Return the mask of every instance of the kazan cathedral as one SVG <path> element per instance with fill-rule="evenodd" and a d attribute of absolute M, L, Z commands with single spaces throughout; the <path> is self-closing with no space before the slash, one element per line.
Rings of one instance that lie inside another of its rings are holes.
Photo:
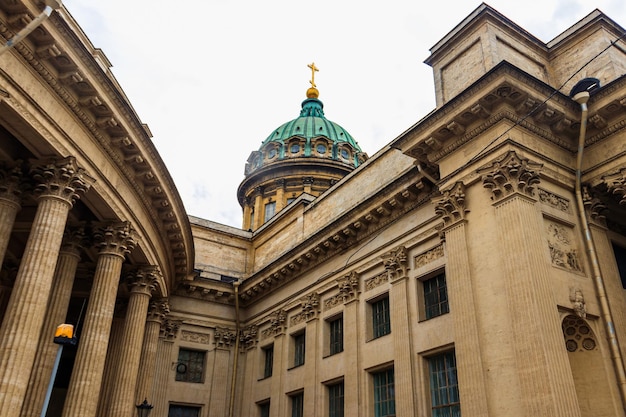
<path fill-rule="evenodd" d="M 432 48 L 425 63 L 432 67 L 437 107 L 369 158 L 345 128 L 327 119 L 313 78 L 298 117 L 279 126 L 250 154 L 237 195 L 242 211 L 241 229 L 189 216 L 149 133 L 110 71 L 111 65 L 58 0 L 0 0 L 0 351 L 0 416 L 5 417 L 224 417 L 339 417 L 343 416 L 450 417 L 626 417 L 626 36 L 624 28 L 597 9 L 546 44 L 487 4 L 480 5 Z M 73 332 L 57 332 L 60 323 L 73 325 Z"/>

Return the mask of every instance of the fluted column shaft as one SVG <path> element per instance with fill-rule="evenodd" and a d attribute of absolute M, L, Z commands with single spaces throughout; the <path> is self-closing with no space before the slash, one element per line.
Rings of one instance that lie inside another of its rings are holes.
<path fill-rule="evenodd" d="M 148 318 L 146 322 L 139 369 L 135 399 L 135 404 L 140 404 L 145 398 L 151 402 L 155 400 L 152 396 L 152 391 L 154 380 L 158 345 L 161 326 L 163 322 L 165 314 L 170 311 L 166 301 L 162 300 L 152 302 L 149 309 Z"/>
<path fill-rule="evenodd" d="M 47 303 L 69 210 L 79 193 L 88 190 L 91 180 L 77 165 L 72 157 L 64 160 L 53 162 L 33 170 L 33 178 L 37 181 L 36 190 L 39 195 L 37 209 L 15 282 L 0 331 L 0 417 L 16 417 L 20 414 L 36 352 L 37 344 L 45 317 Z"/>
<path fill-rule="evenodd" d="M 0 267 L 2 266 L 10 238 L 11 233 L 15 220 L 17 214 L 21 207 L 21 189 L 20 185 L 22 174 L 19 168 L 8 169 L 5 167 L 0 167 Z"/>
<path fill-rule="evenodd" d="M 309 415 L 318 415 L 322 402 L 318 399 L 319 379 L 317 362 L 319 357 L 319 353 L 317 348 L 318 344 L 318 338 L 319 318 L 315 317 L 307 321 L 306 325 L 305 344 L 305 353 L 304 372 L 307 377 L 303 380 L 305 393 L 303 407 Z"/>
<path fill-rule="evenodd" d="M 66 241 L 60 252 L 43 328 L 39 340 L 36 357 L 30 378 L 27 393 L 20 417 L 39 417 L 41 412 L 45 398 L 46 390 L 52 374 L 52 369 L 59 346 L 52 341 L 57 326 L 65 321 L 71 296 L 72 287 L 77 267 L 80 260 L 80 243 L 73 239 L 81 239 L 82 233 L 74 234 L 70 232 L 66 234 Z"/>
<path fill-rule="evenodd" d="M 344 358 L 346 362 L 345 370 L 344 397 L 344 404 L 345 410 L 353 410 L 357 414 L 363 413 L 363 406 L 360 402 L 359 394 L 360 390 L 359 371 L 360 356 L 359 347 L 361 344 L 361 337 L 359 333 L 359 329 L 358 310 L 359 302 L 357 298 L 353 298 L 345 303 L 343 320 L 344 324 L 343 328 L 344 332 Z"/>
<path fill-rule="evenodd" d="M 63 417 L 88 417 L 95 416 L 97 407 L 110 332 L 121 269 L 127 252 L 135 245 L 129 224 L 124 224 L 106 227 L 96 234 L 96 239 L 101 240 L 99 244 L 100 249 L 93 281 L 90 297 L 73 371 L 65 402 L 63 413 Z"/>
<path fill-rule="evenodd" d="M 168 413 L 167 390 L 168 383 L 172 377 L 172 362 L 174 359 L 172 356 L 174 341 L 177 335 L 181 323 L 170 320 L 166 320 L 163 326 L 162 331 L 157 350 L 155 378 L 155 382 L 153 386 L 152 395 L 153 400 L 152 404 L 154 408 L 152 412 L 154 416 L 166 416 Z"/>
<path fill-rule="evenodd" d="M 122 337 L 123 355 L 117 358 L 117 370 L 109 407 L 109 417 L 127 417 L 135 412 L 134 406 L 136 385 L 147 314 L 150 298 L 157 282 L 158 270 L 152 269 L 148 270 L 140 270 L 133 274 L 132 278 L 130 295 Z"/>
<path fill-rule="evenodd" d="M 116 316 L 113 317 L 109 339 L 109 346 L 106 353 L 105 366 L 103 372 L 99 399 L 98 403 L 97 414 L 98 417 L 108 417 L 110 400 L 113 390 L 117 367 L 117 361 L 123 351 L 123 346 L 121 342 L 124 326 L 124 319 Z M 118 302 L 115 308 L 116 312 L 120 307 Z"/>

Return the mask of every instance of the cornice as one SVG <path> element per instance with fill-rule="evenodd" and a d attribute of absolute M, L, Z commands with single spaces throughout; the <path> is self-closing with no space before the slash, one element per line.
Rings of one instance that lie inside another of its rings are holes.
<path fill-rule="evenodd" d="M 14 49 L 43 80 L 85 127 L 96 140 L 101 148 L 124 176 L 151 218 L 161 220 L 154 228 L 160 232 L 163 241 L 170 243 L 164 252 L 171 254 L 171 271 L 179 281 L 186 279 L 193 266 L 193 244 L 190 226 L 182 202 L 174 184 L 146 131 L 117 85 L 96 62 L 92 52 L 84 50 L 85 46 L 63 18 L 54 13 L 45 25 L 39 27 L 29 37 L 29 42 L 18 43 Z M 6 38 L 13 36 L 15 29 L 0 21 L 0 34 Z M 50 23 L 62 38 L 62 42 L 68 44 L 68 51 L 45 28 Z M 18 12 L 24 19 L 33 18 L 24 10 Z M 105 94 L 98 95 L 96 84 Z M 72 56 L 76 56 L 81 62 L 73 61 Z"/>

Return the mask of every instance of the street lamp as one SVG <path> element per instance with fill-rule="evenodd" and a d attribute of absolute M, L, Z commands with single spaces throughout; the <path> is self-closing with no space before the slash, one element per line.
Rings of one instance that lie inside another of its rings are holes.
<path fill-rule="evenodd" d="M 148 417 L 153 407 L 153 405 L 152 405 L 147 402 L 147 397 L 141 404 L 137 405 L 136 405 L 138 417 Z"/>

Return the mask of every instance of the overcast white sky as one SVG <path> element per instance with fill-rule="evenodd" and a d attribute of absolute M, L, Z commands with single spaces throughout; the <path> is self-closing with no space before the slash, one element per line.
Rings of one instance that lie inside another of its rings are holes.
<path fill-rule="evenodd" d="M 153 139 L 175 182 L 189 214 L 241 228 L 241 209 L 235 196 L 247 158 L 276 127 L 298 116 L 310 77 L 309 63 L 314 61 L 319 70 L 315 79 L 327 118 L 343 126 L 370 156 L 432 110 L 435 106 L 432 70 L 423 61 L 428 57 L 430 48 L 480 5 L 479 1 L 457 0 L 426 1 L 422 0 L 323 0 L 311 1 L 287 0 L 149 0 L 64 0 L 65 5 L 96 47 L 101 48 L 112 63 L 112 70 L 142 121 L 148 124 L 153 134 Z M 622 26 L 626 28 L 626 0 L 584 0 L 490 0 L 488 4 L 546 43 L 597 7 Z"/>

